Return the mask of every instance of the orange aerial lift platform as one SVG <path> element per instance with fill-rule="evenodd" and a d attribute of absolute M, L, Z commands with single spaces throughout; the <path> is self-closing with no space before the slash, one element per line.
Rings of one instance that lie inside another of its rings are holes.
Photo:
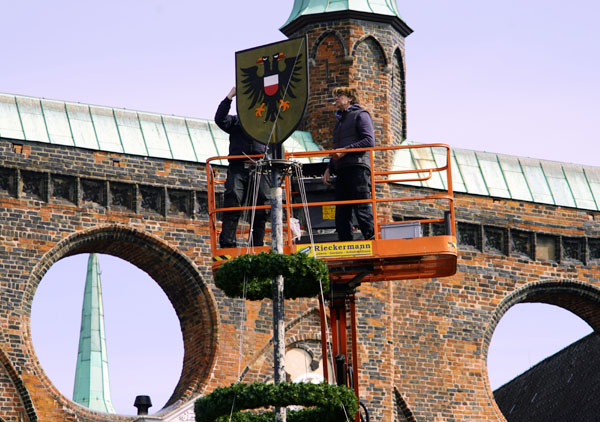
<path fill-rule="evenodd" d="M 321 181 L 322 172 L 327 164 L 323 161 L 334 151 L 324 150 L 285 154 L 285 160 L 292 161 L 297 160 L 302 167 L 300 172 L 289 171 L 285 176 L 283 202 L 284 253 L 304 252 L 327 262 L 332 283 L 347 282 L 356 278 L 361 282 L 442 277 L 455 274 L 457 254 L 451 170 L 451 152 L 449 147 L 443 144 L 426 144 L 356 149 L 371 152 L 372 186 L 371 200 L 333 201 L 333 187 L 326 187 Z M 243 254 L 267 251 L 272 247 L 254 247 L 218 248 L 219 214 L 232 210 L 249 211 L 251 207 L 224 208 L 217 206 L 217 193 L 224 182 L 223 171 L 220 176 L 214 161 L 230 158 L 243 158 L 251 162 L 262 158 L 257 156 L 223 156 L 207 159 L 207 170 L 209 218 L 214 271 L 226 260 Z M 373 211 L 375 236 L 370 240 L 337 241 L 334 232 L 335 205 L 370 202 Z M 437 157 L 445 157 L 445 163 L 438 167 L 381 171 L 376 168 L 377 156 L 390 157 L 399 152 L 405 154 L 418 149 L 438 150 Z M 430 181 L 434 176 L 441 180 L 445 189 L 427 189 L 415 196 L 410 196 L 403 189 L 403 196 L 396 196 L 393 184 Z M 403 204 L 427 206 L 434 216 L 406 221 L 394 221 L 394 215 L 402 214 Z M 296 217 L 300 220 L 303 233 L 299 240 L 294 238 L 292 219 Z M 249 226 L 241 220 L 237 238 L 248 238 Z M 254 208 L 271 208 L 267 203 Z M 424 226 L 437 228 L 423 231 Z"/>
<path fill-rule="evenodd" d="M 319 296 L 322 352 L 324 358 L 323 375 L 327 381 L 331 372 L 337 384 L 351 388 L 360 400 L 356 302 L 356 289 L 364 282 L 443 277 L 456 274 L 457 254 L 450 148 L 443 144 L 427 144 L 357 149 L 352 151 L 368 151 L 371 158 L 371 199 L 350 201 L 333 201 L 333 188 L 321 182 L 327 159 L 334 151 L 313 151 L 297 153 L 286 153 L 282 160 L 263 160 L 259 157 L 236 156 L 209 158 L 206 165 L 208 188 L 208 206 L 214 272 L 223 263 L 242 254 L 259 253 L 273 248 L 244 246 L 222 249 L 217 246 L 220 213 L 231 211 L 251 211 L 252 207 L 223 208 L 217 206 L 217 194 L 224 182 L 224 172 L 212 163 L 227 158 L 244 158 L 259 172 L 268 172 L 271 165 L 277 165 L 277 174 L 282 168 L 282 199 L 283 253 L 303 252 L 325 261 L 328 265 L 331 284 L 331 291 L 327 299 Z M 334 218 L 337 204 L 369 203 L 372 207 L 375 234 L 373 239 L 342 242 L 336 240 Z M 375 165 L 384 162 L 391 163 L 398 154 L 405 154 L 414 165 L 400 170 L 381 170 Z M 242 218 L 237 238 L 249 238 L 251 223 L 244 223 Z M 369 420 L 367 406 L 359 400 L 362 410 L 353 417 L 356 422 Z M 405 184 L 424 184 L 426 189 L 405 189 Z M 254 209 L 268 209 L 271 205 L 254 205 Z M 329 308 L 329 325 L 325 311 L 325 299 Z M 432 166 L 422 168 L 415 164 L 424 162 Z M 413 216 L 414 212 L 426 214 L 425 218 Z M 397 215 L 411 216 L 398 221 Z M 430 157 L 414 161 L 414 157 Z M 395 186 L 399 184 L 403 187 L 397 190 Z"/>

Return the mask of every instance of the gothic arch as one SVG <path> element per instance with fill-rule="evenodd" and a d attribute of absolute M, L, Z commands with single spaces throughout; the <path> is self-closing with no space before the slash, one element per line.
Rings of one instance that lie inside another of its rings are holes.
<path fill-rule="evenodd" d="M 343 56 L 348 56 L 348 48 L 341 34 L 336 30 L 326 30 L 317 38 L 313 45 L 311 49 L 310 56 L 311 59 L 317 59 L 318 50 L 323 41 L 328 37 L 331 36 L 339 42 L 342 48 L 343 52 Z"/>
<path fill-rule="evenodd" d="M 405 68 L 405 59 L 402 51 L 398 46 L 394 51 L 392 57 L 392 86 L 394 87 L 398 85 L 401 86 L 403 91 L 405 90 L 405 83 L 406 79 Z M 395 75 L 397 71 L 398 75 Z M 397 81 L 396 76 L 398 76 Z"/>
<path fill-rule="evenodd" d="M 330 107 L 323 107 L 332 101 L 331 94 L 332 87 L 343 85 L 347 84 L 350 60 L 348 54 L 348 48 L 341 33 L 335 30 L 326 30 L 319 35 L 311 47 L 310 58 L 310 86 L 311 94 L 307 106 L 304 122 L 304 129 L 310 131 L 315 141 L 326 145 L 331 139 L 330 131 L 332 130 L 331 117 L 332 111 Z"/>
<path fill-rule="evenodd" d="M 201 391 L 210 375 L 215 359 L 219 341 L 217 308 L 212 293 L 202 278 L 194 263 L 186 256 L 159 239 L 147 233 L 121 225 L 106 225 L 74 234 L 62 240 L 44 255 L 31 273 L 27 289 L 28 300 L 25 305 L 28 318 L 30 318 L 33 296 L 43 276 L 54 263 L 62 258 L 78 254 L 96 252 L 115 256 L 123 259 L 143 270 L 155 280 L 165 293 L 178 316 L 184 343 L 184 355 L 182 373 L 178 383 L 166 407 L 180 400 L 185 401 Z M 60 403 L 70 403 L 52 385 L 46 376 L 41 377 L 48 391 L 50 391 Z M 32 358 L 33 365 L 40 374 L 44 373 L 37 358 Z M 36 357 L 29 340 L 28 343 L 30 356 Z M 28 327 L 27 337 L 31 338 L 31 328 Z"/>
<path fill-rule="evenodd" d="M 379 42 L 375 36 L 369 34 L 362 37 L 354 43 L 352 50 L 351 56 L 356 58 L 358 48 L 363 44 L 370 44 L 374 46 L 379 52 L 383 61 L 380 65 L 384 68 L 386 68 L 390 61 L 386 54 L 384 49 L 380 42 Z"/>
<path fill-rule="evenodd" d="M 3 368 L 16 390 L 21 402 L 20 404 L 24 410 L 28 420 L 33 422 L 38 420 L 30 394 L 19 375 L 11 363 L 4 350 L 0 349 L 0 376 Z M 4 421 L 1 417 L 0 421 Z"/>
<path fill-rule="evenodd" d="M 392 111 L 391 115 L 394 140 L 394 144 L 399 144 L 407 138 L 407 117 L 406 94 L 406 80 L 404 54 L 398 46 L 394 51 L 392 56 L 391 71 L 391 81 L 390 86 L 391 100 L 393 104 L 397 104 Z"/>

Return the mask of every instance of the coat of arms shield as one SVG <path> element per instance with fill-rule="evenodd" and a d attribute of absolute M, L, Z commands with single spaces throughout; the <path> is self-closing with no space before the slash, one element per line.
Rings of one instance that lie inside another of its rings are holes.
<path fill-rule="evenodd" d="M 281 143 L 290 136 L 298 126 L 303 116 L 308 98 L 308 78 L 307 41 L 305 36 L 237 52 L 236 53 L 236 71 L 237 113 L 244 131 L 250 136 L 261 143 Z"/>

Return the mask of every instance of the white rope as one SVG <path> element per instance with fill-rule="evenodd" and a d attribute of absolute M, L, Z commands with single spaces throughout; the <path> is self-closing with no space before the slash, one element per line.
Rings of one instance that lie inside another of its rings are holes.
<path fill-rule="evenodd" d="M 234 399 L 233 397 L 232 405 L 229 417 L 229 422 L 233 421 L 232 420 L 232 417 L 234 409 L 236 399 L 236 395 L 234 393 Z"/>
<path fill-rule="evenodd" d="M 316 257 L 315 245 L 304 182 L 301 167 L 301 166 L 293 166 L 295 170 L 306 220 L 306 228 L 308 232 L 313 256 Z M 249 235 L 247 251 L 253 250 L 253 226 L 256 212 L 256 208 L 262 173 L 262 164 L 255 161 L 256 169 L 253 176 L 254 177 Z M 246 297 L 246 277 L 244 277 L 243 298 L 243 308 L 240 332 L 239 358 L 238 361 L 238 382 L 240 381 L 241 373 L 241 363 L 243 352 L 243 340 L 244 326 L 246 318 L 246 309 L 245 305 Z M 280 102 L 277 114 L 270 133 L 264 156 L 266 160 L 268 151 L 282 107 Z M 332 371 L 334 380 L 337 378 L 335 365 L 333 363 L 332 347 L 328 347 L 330 361 L 332 364 Z M 331 333 L 327 321 L 327 315 L 325 317 L 326 344 L 330 344 Z M 321 301 L 325 307 L 325 299 L 323 290 L 322 279 L 319 280 Z M 292 72 L 296 66 L 304 41 L 302 40 L 292 68 Z M 286 98 L 288 89 L 292 79 L 291 75 L 287 82 L 282 99 Z M 345 406 L 341 403 L 342 408 L 347 422 L 351 422 L 347 413 Z M 229 420 L 231 422 L 235 403 L 235 395 L 230 413 Z M 248 210 L 244 210 L 244 220 L 246 222 Z M 324 356 L 325 360 L 324 365 L 328 365 L 328 356 Z M 308 368 L 305 361 L 305 369 L 308 373 Z M 248 203 L 248 195 L 246 195 L 247 199 L 246 204 Z"/>
<path fill-rule="evenodd" d="M 251 198 L 252 200 L 251 213 L 247 246 L 247 253 L 251 252 L 255 246 L 253 236 L 254 225 L 256 213 L 256 208 L 262 180 L 262 161 L 257 161 L 259 162 L 255 162 L 255 169 L 253 173 L 252 186 L 253 189 Z M 264 242 L 264 236 L 263 239 Z"/>
<path fill-rule="evenodd" d="M 243 342 L 245 330 L 245 324 L 247 316 L 246 307 L 247 281 L 247 275 L 244 275 L 242 301 L 242 316 L 240 322 L 239 335 L 238 366 L 237 377 L 239 383 L 241 380 L 241 369 L 243 354 Z M 253 225 L 254 221 L 257 193 L 253 193 L 252 197 L 254 198 L 251 217 L 250 220 L 249 237 L 247 251 L 251 248 L 252 241 Z M 248 183 L 245 195 L 246 200 L 244 201 L 243 206 L 247 207 L 250 198 L 249 194 L 251 186 Z M 234 410 L 236 398 L 235 393 L 234 396 L 229 417 L 229 422 L 231 422 Z M 241 218 L 243 222 L 247 221 L 248 215 L 248 209 L 244 209 Z M 253 191 L 257 192 L 256 187 L 256 181 L 255 181 Z M 241 244 L 238 248 L 238 252 L 241 251 Z"/>
<path fill-rule="evenodd" d="M 295 68 L 301 51 L 304 44 L 304 39 L 302 39 L 292 67 L 292 71 L 288 80 L 281 100 L 285 100 L 289 86 L 291 82 L 293 71 Z M 276 124 L 280 115 L 282 107 L 282 103 L 280 103 L 276 117 L 273 123 L 267 144 L 266 143 L 267 148 L 265 152 L 265 157 L 268 150 L 268 147 L 271 142 L 275 130 Z"/>
<path fill-rule="evenodd" d="M 240 324 L 240 339 L 239 343 L 238 364 L 238 382 L 241 376 L 241 365 L 243 353 L 243 338 L 245 330 L 245 324 L 247 315 L 246 314 L 246 303 L 247 281 L 247 277 L 248 276 L 244 275 L 242 302 L 242 316 Z"/>
<path fill-rule="evenodd" d="M 308 232 L 311 245 L 311 249 L 313 252 L 313 256 L 316 257 L 316 253 L 314 249 L 314 237 L 311 223 L 309 210 L 308 203 L 301 166 L 295 168 L 296 173 L 296 177 L 298 184 L 301 200 L 306 221 L 306 228 Z"/>
<path fill-rule="evenodd" d="M 256 210 L 256 204 L 259 190 L 260 176 L 257 181 L 256 175 L 261 175 L 262 166 L 256 161 L 251 159 L 245 154 L 249 159 L 255 163 L 256 167 L 254 190 L 252 198 L 252 216 L 250 222 L 250 228 L 248 246 L 247 251 L 249 252 L 253 249 L 252 240 L 254 218 Z M 286 84 L 281 101 L 285 100 L 291 81 L 293 73 L 298 61 L 300 53 L 304 44 L 304 39 L 302 39 L 292 67 L 292 73 Z M 273 123 L 269 137 L 266 146 L 263 160 L 266 160 L 269 148 L 275 129 L 276 125 L 281 113 L 282 105 L 280 102 L 277 114 Z"/>
<path fill-rule="evenodd" d="M 262 172 L 262 166 L 261 161 L 254 160 L 244 153 L 247 159 L 253 162 L 256 170 L 252 172 L 252 177 L 246 187 L 246 191 L 243 195 L 245 199 L 240 205 L 247 209 L 242 210 L 239 220 L 238 218 L 238 227 L 241 221 L 242 225 L 248 221 L 248 216 L 250 213 L 249 226 L 249 232 L 246 244 L 246 253 L 250 253 L 253 249 L 253 235 L 254 223 L 256 211 L 256 207 L 260 185 L 260 176 Z M 237 236 L 235 233 L 236 245 L 239 255 L 242 251 L 242 245 L 237 243 Z M 250 202 L 253 204 L 249 207 Z M 252 187 L 252 193 L 250 191 Z"/>
<path fill-rule="evenodd" d="M 311 245 L 311 251 L 313 251 L 313 256 L 316 257 L 314 238 L 308 207 L 308 204 L 303 175 L 299 165 L 296 169 L 296 176 L 298 183 L 301 199 L 306 220 L 306 227 L 308 231 Z M 334 383 L 337 378 L 336 369 L 334 362 L 332 351 L 332 347 L 327 347 L 329 356 L 324 356 L 324 365 L 329 365 L 330 361 Z M 326 344 L 332 344 L 330 340 L 331 336 L 327 316 L 324 317 L 326 337 Z M 325 299 L 323 290 L 322 279 L 319 279 L 320 293 L 321 302 L 325 308 Z M 342 403 L 341 405 L 345 415 L 346 421 L 350 421 L 346 408 Z"/>
<path fill-rule="evenodd" d="M 240 335 L 238 357 L 238 382 L 242 381 L 241 380 L 241 367 L 243 352 L 243 341 L 245 329 L 245 324 L 247 315 L 246 312 L 246 303 L 247 281 L 247 277 L 248 276 L 244 275 L 243 289 L 242 302 L 242 317 L 240 323 Z M 236 398 L 236 393 L 234 393 L 232 404 L 229 417 L 229 422 L 231 422 L 234 410 Z"/>

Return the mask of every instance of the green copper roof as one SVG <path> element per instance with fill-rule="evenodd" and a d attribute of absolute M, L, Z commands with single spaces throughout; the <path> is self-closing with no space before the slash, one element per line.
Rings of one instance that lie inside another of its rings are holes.
<path fill-rule="evenodd" d="M 283 27 L 302 16 L 316 14 L 346 11 L 353 11 L 400 17 L 397 6 L 396 0 L 295 0 L 293 8 L 290 16 Z"/>
<path fill-rule="evenodd" d="M 92 253 L 89 257 L 83 304 L 79 346 L 73 396 L 74 401 L 93 410 L 110 413 L 115 413 L 111 399 L 104 322 L 102 294 L 98 256 Z"/>
<path fill-rule="evenodd" d="M 0 137 L 8 139 L 32 141 L 105 151 L 203 163 L 208 157 L 228 155 L 228 135 L 217 127 L 214 121 L 163 115 L 20 96 L 0 94 Z M 460 192 L 600 211 L 600 168 L 461 149 L 453 149 L 453 172 L 454 190 Z M 427 164 L 442 162 L 440 151 L 428 149 L 399 150 L 395 158 L 395 169 L 424 168 Z M 308 132 L 297 131 L 283 144 L 288 152 L 297 152 L 320 149 Z M 445 180 L 435 176 L 431 181 L 416 184 L 434 188 L 445 188 Z"/>
<path fill-rule="evenodd" d="M 12 95 L 0 94 L 0 137 L 10 139 L 31 141 L 70 146 L 102 151 L 194 162 L 205 162 L 208 157 L 228 155 L 229 142 L 228 137 L 212 120 L 196 119 L 75 103 Z M 319 149 L 308 132 L 296 131 L 285 143 L 286 151 L 296 152 Z"/>
<path fill-rule="evenodd" d="M 454 191 L 464 193 L 525 201 L 590 210 L 600 211 L 600 167 L 585 166 L 551 161 L 454 148 L 452 150 L 451 163 L 453 186 Z M 412 149 L 398 150 L 394 163 L 394 170 L 421 169 L 444 166 L 446 161 L 445 152 L 442 148 L 420 148 Z M 437 173 L 429 181 L 406 183 L 411 185 L 442 189 L 446 189 L 447 183 L 446 178 Z"/>

